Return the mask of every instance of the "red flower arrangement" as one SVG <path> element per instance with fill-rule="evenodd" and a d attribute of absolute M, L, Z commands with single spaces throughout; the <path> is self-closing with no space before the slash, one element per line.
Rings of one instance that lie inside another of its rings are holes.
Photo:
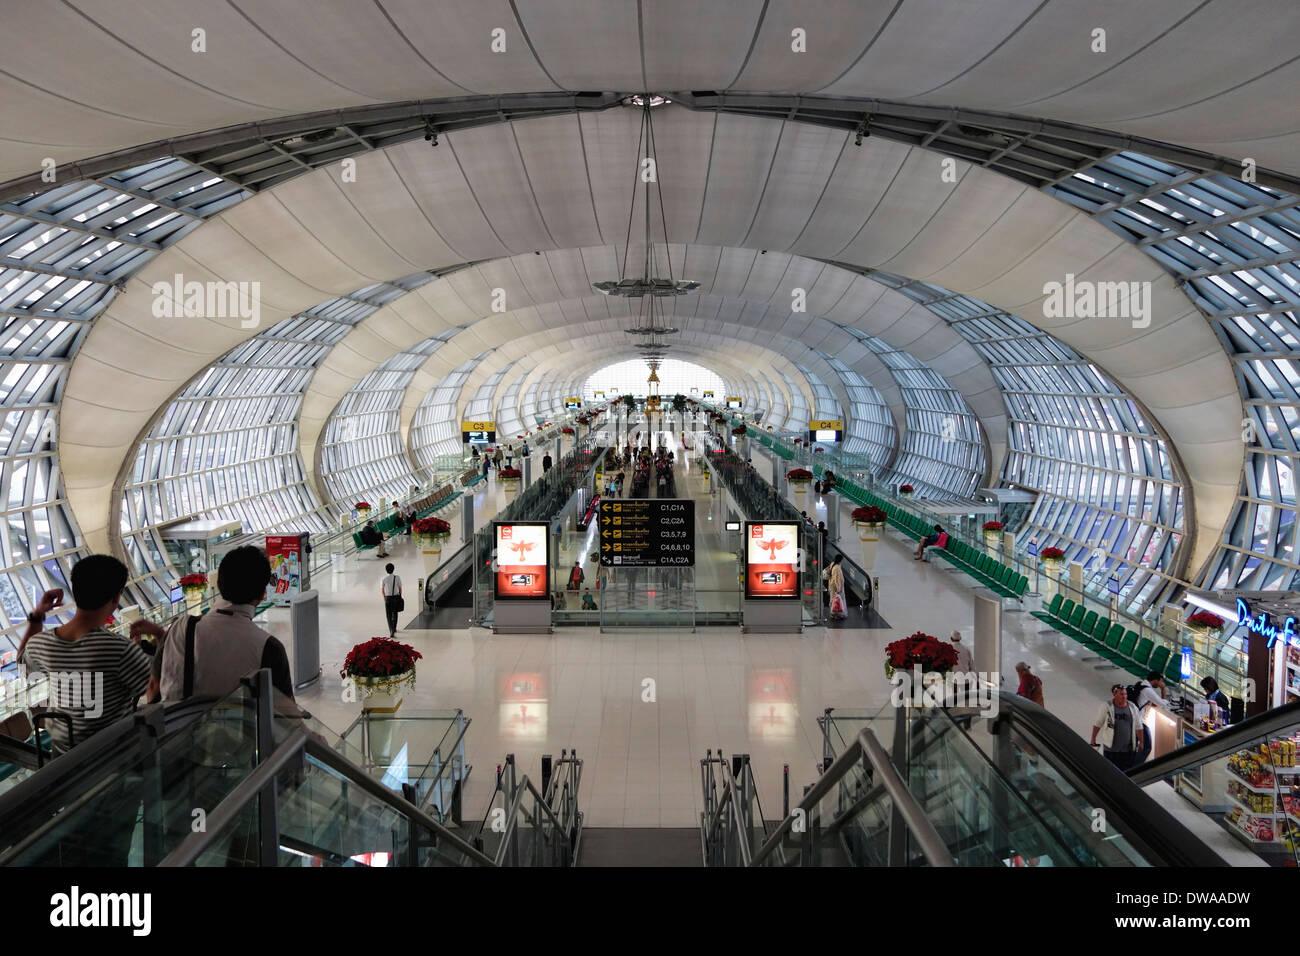
<path fill-rule="evenodd" d="M 955 668 L 958 661 L 957 651 L 951 642 L 942 641 L 931 635 L 919 631 L 906 638 L 888 644 L 885 649 L 887 675 L 892 676 L 894 669 L 910 669 L 915 665 L 920 665 L 924 672 L 946 672 Z"/>
<path fill-rule="evenodd" d="M 1003 530 L 1003 523 L 996 521 L 988 521 L 983 524 L 983 530 L 986 532 L 995 532 Z"/>
<path fill-rule="evenodd" d="M 519 469 L 511 467 L 509 468 L 503 468 L 498 471 L 498 479 L 517 479 L 521 478 L 521 473 Z"/>
<path fill-rule="evenodd" d="M 206 588 L 208 584 L 208 579 L 206 574 L 200 573 L 192 573 L 184 576 L 179 580 L 179 585 L 182 589 L 195 588 Z"/>
<path fill-rule="evenodd" d="M 1190 626 L 1207 628 L 1213 630 L 1222 628 L 1224 624 L 1224 619 L 1219 616 L 1207 611 L 1202 610 L 1186 618 L 1185 623 Z"/>
<path fill-rule="evenodd" d="M 806 469 L 797 468 L 788 471 L 786 476 L 788 480 L 798 482 L 805 482 L 812 481 L 814 475 Z"/>
<path fill-rule="evenodd" d="M 448 521 L 434 517 L 428 517 L 415 520 L 412 524 L 412 532 L 417 535 L 440 536 L 449 536 L 451 532 L 451 527 Z"/>
<path fill-rule="evenodd" d="M 874 506 L 863 506 L 854 509 L 851 513 L 851 518 L 855 523 L 866 524 L 882 524 L 886 522 L 887 516 L 883 510 Z"/>
<path fill-rule="evenodd" d="M 826 449 L 819 447 L 818 447 L 814 449 L 814 453 L 824 453 Z"/>
<path fill-rule="evenodd" d="M 1053 547 L 1046 547 L 1040 553 L 1040 557 L 1044 560 L 1063 560 L 1066 554 L 1062 549 Z"/>
<path fill-rule="evenodd" d="M 354 508 L 357 510 L 369 510 L 372 506 L 367 502 L 363 501 L 359 501 L 354 504 Z"/>
<path fill-rule="evenodd" d="M 898 489 L 901 494 L 906 495 L 912 494 L 915 490 L 913 486 L 909 484 L 901 484 Z"/>
<path fill-rule="evenodd" d="M 562 434 L 567 435 L 575 435 L 576 433 L 574 428 L 569 426 L 564 426 L 561 430 Z"/>
<path fill-rule="evenodd" d="M 422 654 L 409 645 L 385 637 L 375 637 L 353 647 L 346 656 L 340 677 L 380 678 L 401 675 L 414 671 L 416 661 L 422 658 Z"/>
<path fill-rule="evenodd" d="M 744 436 L 747 432 L 746 426 L 742 425 L 732 429 L 730 433 L 734 436 Z"/>

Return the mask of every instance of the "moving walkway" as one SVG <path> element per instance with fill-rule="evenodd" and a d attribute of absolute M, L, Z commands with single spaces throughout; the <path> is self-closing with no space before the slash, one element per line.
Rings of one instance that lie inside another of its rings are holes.
<path fill-rule="evenodd" d="M 887 707 L 874 714 L 827 713 L 821 718 L 826 754 L 823 773 L 781 820 L 769 822 L 761 812 L 747 763 L 729 766 L 710 759 L 701 766 L 706 791 L 700 838 L 706 865 L 755 866 L 1159 866 L 1202 867 L 1227 865 L 1224 859 L 1057 718 L 1013 694 L 998 693 L 993 708 Z"/>

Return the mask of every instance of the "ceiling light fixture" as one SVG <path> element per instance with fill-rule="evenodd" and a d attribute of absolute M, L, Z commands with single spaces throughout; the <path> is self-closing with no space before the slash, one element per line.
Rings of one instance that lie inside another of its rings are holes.
<path fill-rule="evenodd" d="M 593 289 L 609 296 L 640 300 L 636 325 L 626 330 L 629 334 L 648 337 L 650 341 L 634 346 L 646 354 L 647 359 L 660 357 L 665 346 L 659 339 L 663 336 L 678 334 L 680 330 L 667 324 L 659 301 L 696 292 L 700 287 L 699 281 L 674 277 L 668 238 L 666 215 L 651 110 L 669 102 L 664 96 L 647 92 L 624 99 L 624 104 L 641 109 L 637 155 L 626 240 L 619 265 L 619 278 L 592 282 Z M 637 215 L 636 206 L 639 195 L 643 204 L 644 246 L 640 274 L 635 275 L 631 266 L 632 234 Z M 658 206 L 659 230 L 663 247 L 662 254 L 656 246 L 656 235 L 651 211 L 654 204 Z M 655 186 L 658 196 L 652 198 L 651 183 Z M 659 269 L 662 256 L 664 269 Z"/>

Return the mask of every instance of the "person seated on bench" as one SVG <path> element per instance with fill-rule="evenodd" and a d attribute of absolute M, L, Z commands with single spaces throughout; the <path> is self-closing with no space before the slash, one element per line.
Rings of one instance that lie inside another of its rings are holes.
<path fill-rule="evenodd" d="M 585 611 L 594 611 L 598 609 L 593 596 L 589 589 L 582 594 L 582 605 L 581 609 Z"/>
<path fill-rule="evenodd" d="M 388 556 L 384 544 L 384 535 L 375 527 L 374 520 L 370 518 L 359 533 L 363 545 L 368 547 L 373 546 L 378 548 L 377 557 L 383 558 Z"/>
<path fill-rule="evenodd" d="M 914 556 L 914 560 L 926 560 L 924 557 L 924 550 L 928 547 L 936 547 L 945 548 L 948 540 L 948 536 L 941 525 L 935 524 L 933 532 L 919 541 L 916 552 Z"/>

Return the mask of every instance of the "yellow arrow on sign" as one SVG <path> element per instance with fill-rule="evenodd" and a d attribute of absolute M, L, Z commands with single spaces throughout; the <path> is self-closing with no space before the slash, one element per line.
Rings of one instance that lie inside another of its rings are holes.
<path fill-rule="evenodd" d="M 609 551 L 611 547 L 609 544 L 605 544 L 601 546 L 603 551 Z"/>

